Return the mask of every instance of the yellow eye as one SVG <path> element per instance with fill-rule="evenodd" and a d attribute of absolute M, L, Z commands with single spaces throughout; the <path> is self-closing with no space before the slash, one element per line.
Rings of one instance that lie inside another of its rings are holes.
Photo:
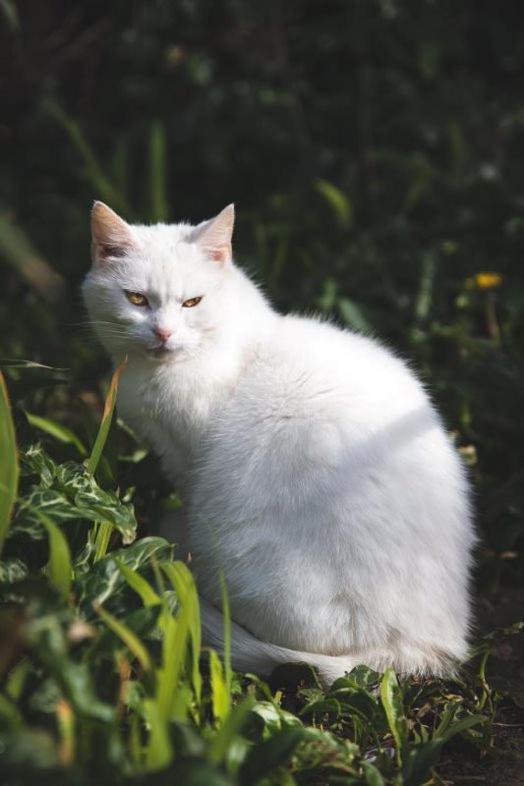
<path fill-rule="evenodd" d="M 149 305 L 147 298 L 143 295 L 139 293 L 126 290 L 123 291 L 131 304 L 144 307 Z"/>
<path fill-rule="evenodd" d="M 198 296 L 200 297 L 194 297 L 187 300 L 182 303 L 182 306 L 186 308 L 191 308 L 197 305 L 201 302 L 202 298 L 202 296 Z"/>

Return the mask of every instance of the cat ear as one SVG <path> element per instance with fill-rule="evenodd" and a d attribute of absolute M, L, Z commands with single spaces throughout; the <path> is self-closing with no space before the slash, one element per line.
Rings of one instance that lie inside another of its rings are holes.
<path fill-rule="evenodd" d="M 91 213 L 92 258 L 94 263 L 102 263 L 111 258 L 126 256 L 126 252 L 138 245 L 138 241 L 132 228 L 110 208 L 102 202 L 95 200 Z"/>
<path fill-rule="evenodd" d="M 210 258 L 218 262 L 223 263 L 229 261 L 232 256 L 232 238 L 235 214 L 234 205 L 230 204 L 225 208 L 214 218 L 201 223 L 193 230 L 192 239 Z"/>

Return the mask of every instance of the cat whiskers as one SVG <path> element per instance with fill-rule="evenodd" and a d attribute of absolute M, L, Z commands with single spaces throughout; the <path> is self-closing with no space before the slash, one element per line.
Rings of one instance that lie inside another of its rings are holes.
<path fill-rule="evenodd" d="M 97 320 L 83 321 L 85 322 L 76 323 L 72 326 L 80 329 L 87 335 L 92 336 L 96 334 L 100 337 L 111 341 L 115 343 L 125 343 L 130 341 L 133 337 L 132 331 L 130 327 L 116 322 Z"/>
<path fill-rule="evenodd" d="M 119 322 L 105 320 L 87 320 L 77 323 L 73 323 L 73 327 L 85 328 L 87 329 L 96 327 L 101 328 L 105 327 L 118 329 L 121 330 L 128 330 L 129 326 Z"/>

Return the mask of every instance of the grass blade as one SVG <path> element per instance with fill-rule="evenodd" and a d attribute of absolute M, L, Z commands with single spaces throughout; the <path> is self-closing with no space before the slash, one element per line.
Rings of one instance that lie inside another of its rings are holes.
<path fill-rule="evenodd" d="M 93 526 L 97 528 L 94 540 L 94 546 L 95 550 L 94 557 L 94 562 L 95 562 L 101 559 L 106 555 L 110 540 L 113 527 L 111 523 L 106 521 L 103 521 Z"/>
<path fill-rule="evenodd" d="M 19 472 L 16 439 L 7 389 L 2 373 L 0 371 L 0 555 L 8 531 L 12 510 L 17 493 Z"/>
<path fill-rule="evenodd" d="M 211 743 L 208 750 L 208 756 L 210 761 L 215 764 L 219 764 L 223 761 L 232 742 L 242 726 L 247 715 L 253 708 L 255 704 L 255 699 L 248 695 L 242 702 L 235 706 Z"/>
<path fill-rule="evenodd" d="M 149 152 L 150 198 L 150 202 L 152 206 L 152 213 L 151 218 L 153 222 L 165 222 L 168 218 L 168 211 L 166 193 L 166 174 L 167 170 L 166 161 L 166 141 L 164 128 L 158 120 L 151 125 Z"/>
<path fill-rule="evenodd" d="M 77 450 L 79 454 L 83 457 L 87 455 L 87 450 L 80 440 L 73 431 L 62 425 L 48 418 L 45 418 L 26 411 L 26 416 L 30 424 L 34 427 L 48 434 L 61 442 L 73 445 Z"/>
<path fill-rule="evenodd" d="M 461 719 L 451 724 L 451 726 L 437 738 L 443 742 L 447 742 L 455 735 L 463 732 L 477 725 L 486 723 L 488 722 L 488 718 L 479 714 L 474 714 Z"/>
<path fill-rule="evenodd" d="M 149 606 L 159 604 L 162 598 L 155 592 L 147 581 L 138 573 L 134 571 L 121 561 L 117 559 L 116 563 L 121 574 L 129 585 L 141 598 L 144 606 Z"/>
<path fill-rule="evenodd" d="M 35 513 L 46 530 L 48 534 L 49 542 L 49 558 L 48 569 L 50 581 L 60 593 L 63 598 L 67 598 L 70 592 L 72 579 L 72 566 L 70 550 L 66 537 L 61 530 L 48 515 L 41 511 L 35 509 Z"/>
<path fill-rule="evenodd" d="M 199 661 L 201 646 L 201 637 L 200 614 L 198 595 L 192 574 L 184 563 L 180 562 L 171 563 L 163 562 L 160 566 L 170 581 L 178 597 L 181 607 L 181 611 L 176 619 L 180 625 L 182 618 L 187 626 L 191 644 L 191 678 L 196 700 L 200 704 L 201 694 L 201 677 L 199 665 Z"/>
<path fill-rule="evenodd" d="M 101 618 L 107 626 L 127 647 L 141 665 L 144 670 L 150 672 L 152 669 L 152 663 L 148 651 L 140 641 L 133 631 L 132 631 L 101 606 L 95 603 L 93 607 L 95 611 Z"/>
<path fill-rule="evenodd" d="M 17 730 L 23 725 L 23 717 L 13 701 L 0 694 L 0 720 L 3 727 L 12 728 Z"/>
<path fill-rule="evenodd" d="M 187 614 L 181 611 L 175 621 L 166 604 L 159 620 L 159 625 L 163 632 L 162 649 L 162 666 L 157 672 L 157 694 L 156 699 L 161 718 L 166 721 L 172 717 L 175 700 L 187 652 L 187 639 L 188 635 Z M 186 715 L 185 707 L 182 716 Z"/>
<path fill-rule="evenodd" d="M 173 717 L 185 719 L 190 712 L 191 696 L 184 692 L 185 702 L 180 695 L 180 684 L 187 658 L 188 643 L 190 635 L 190 620 L 191 606 L 178 594 L 179 610 L 175 620 L 166 604 L 160 619 L 160 625 L 164 633 L 162 645 L 162 668 L 159 674 L 157 699 L 161 716 L 166 720 Z"/>
<path fill-rule="evenodd" d="M 297 727 L 285 727 L 270 738 L 259 745 L 253 747 L 241 767 L 239 773 L 239 782 L 241 786 L 252 786 L 270 775 L 287 761 L 299 743 L 305 739 L 304 729 Z"/>
<path fill-rule="evenodd" d="M 231 619 L 229 601 L 224 577 L 221 572 L 220 577 L 222 608 L 224 635 L 224 652 L 223 656 L 224 666 L 224 671 L 228 700 L 231 694 L 232 675 L 231 656 Z"/>
<path fill-rule="evenodd" d="M 330 207 L 340 226 L 345 229 L 351 226 L 353 219 L 353 211 L 350 199 L 336 186 L 332 183 L 323 179 L 320 179 L 315 182 L 316 189 Z"/>
<path fill-rule="evenodd" d="M 57 705 L 56 710 L 57 723 L 60 739 L 58 755 L 59 759 L 61 765 L 66 767 L 71 765 L 74 761 L 76 744 L 75 735 L 75 717 L 70 704 L 64 699 L 60 699 Z"/>
<path fill-rule="evenodd" d="M 20 31 L 20 20 L 17 7 L 14 0 L 0 0 L 0 10 L 2 11 L 5 20 L 12 31 Z"/>
<path fill-rule="evenodd" d="M 64 280 L 36 251 L 22 229 L 13 224 L 4 216 L 0 214 L 0 254 L 17 272 L 32 287 L 48 302 L 56 302 L 64 291 Z"/>
<path fill-rule="evenodd" d="M 172 758 L 172 749 L 166 719 L 161 716 L 157 702 L 152 699 L 145 699 L 142 705 L 149 733 L 148 743 L 146 747 L 146 766 L 148 770 L 158 770 L 167 767 Z"/>
<path fill-rule="evenodd" d="M 64 130 L 84 161 L 86 178 L 91 184 L 101 199 L 112 205 L 115 210 L 129 214 L 129 208 L 123 195 L 107 178 L 92 149 L 88 143 L 80 127 L 74 119 L 64 111 L 62 107 L 54 101 L 48 99 L 44 105 L 49 114 Z"/>
<path fill-rule="evenodd" d="M 87 463 L 87 470 L 92 474 L 94 474 L 100 460 L 108 435 L 112 419 L 115 406 L 118 384 L 120 376 L 127 362 L 126 357 L 121 364 L 114 371 L 105 401 L 104 409 L 102 419 L 96 439 L 90 456 Z"/>
<path fill-rule="evenodd" d="M 209 653 L 209 671 L 212 706 L 213 713 L 215 720 L 222 724 L 229 713 L 230 707 L 230 696 L 224 676 L 222 665 L 215 650 L 211 649 Z"/>

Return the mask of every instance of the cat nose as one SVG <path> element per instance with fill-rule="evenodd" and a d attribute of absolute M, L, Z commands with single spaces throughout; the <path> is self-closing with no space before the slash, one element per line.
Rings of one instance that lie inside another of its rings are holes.
<path fill-rule="evenodd" d="M 172 331 L 166 328 L 156 327 L 152 329 L 156 337 L 158 337 L 161 341 L 165 343 L 169 338 L 172 334 Z"/>

